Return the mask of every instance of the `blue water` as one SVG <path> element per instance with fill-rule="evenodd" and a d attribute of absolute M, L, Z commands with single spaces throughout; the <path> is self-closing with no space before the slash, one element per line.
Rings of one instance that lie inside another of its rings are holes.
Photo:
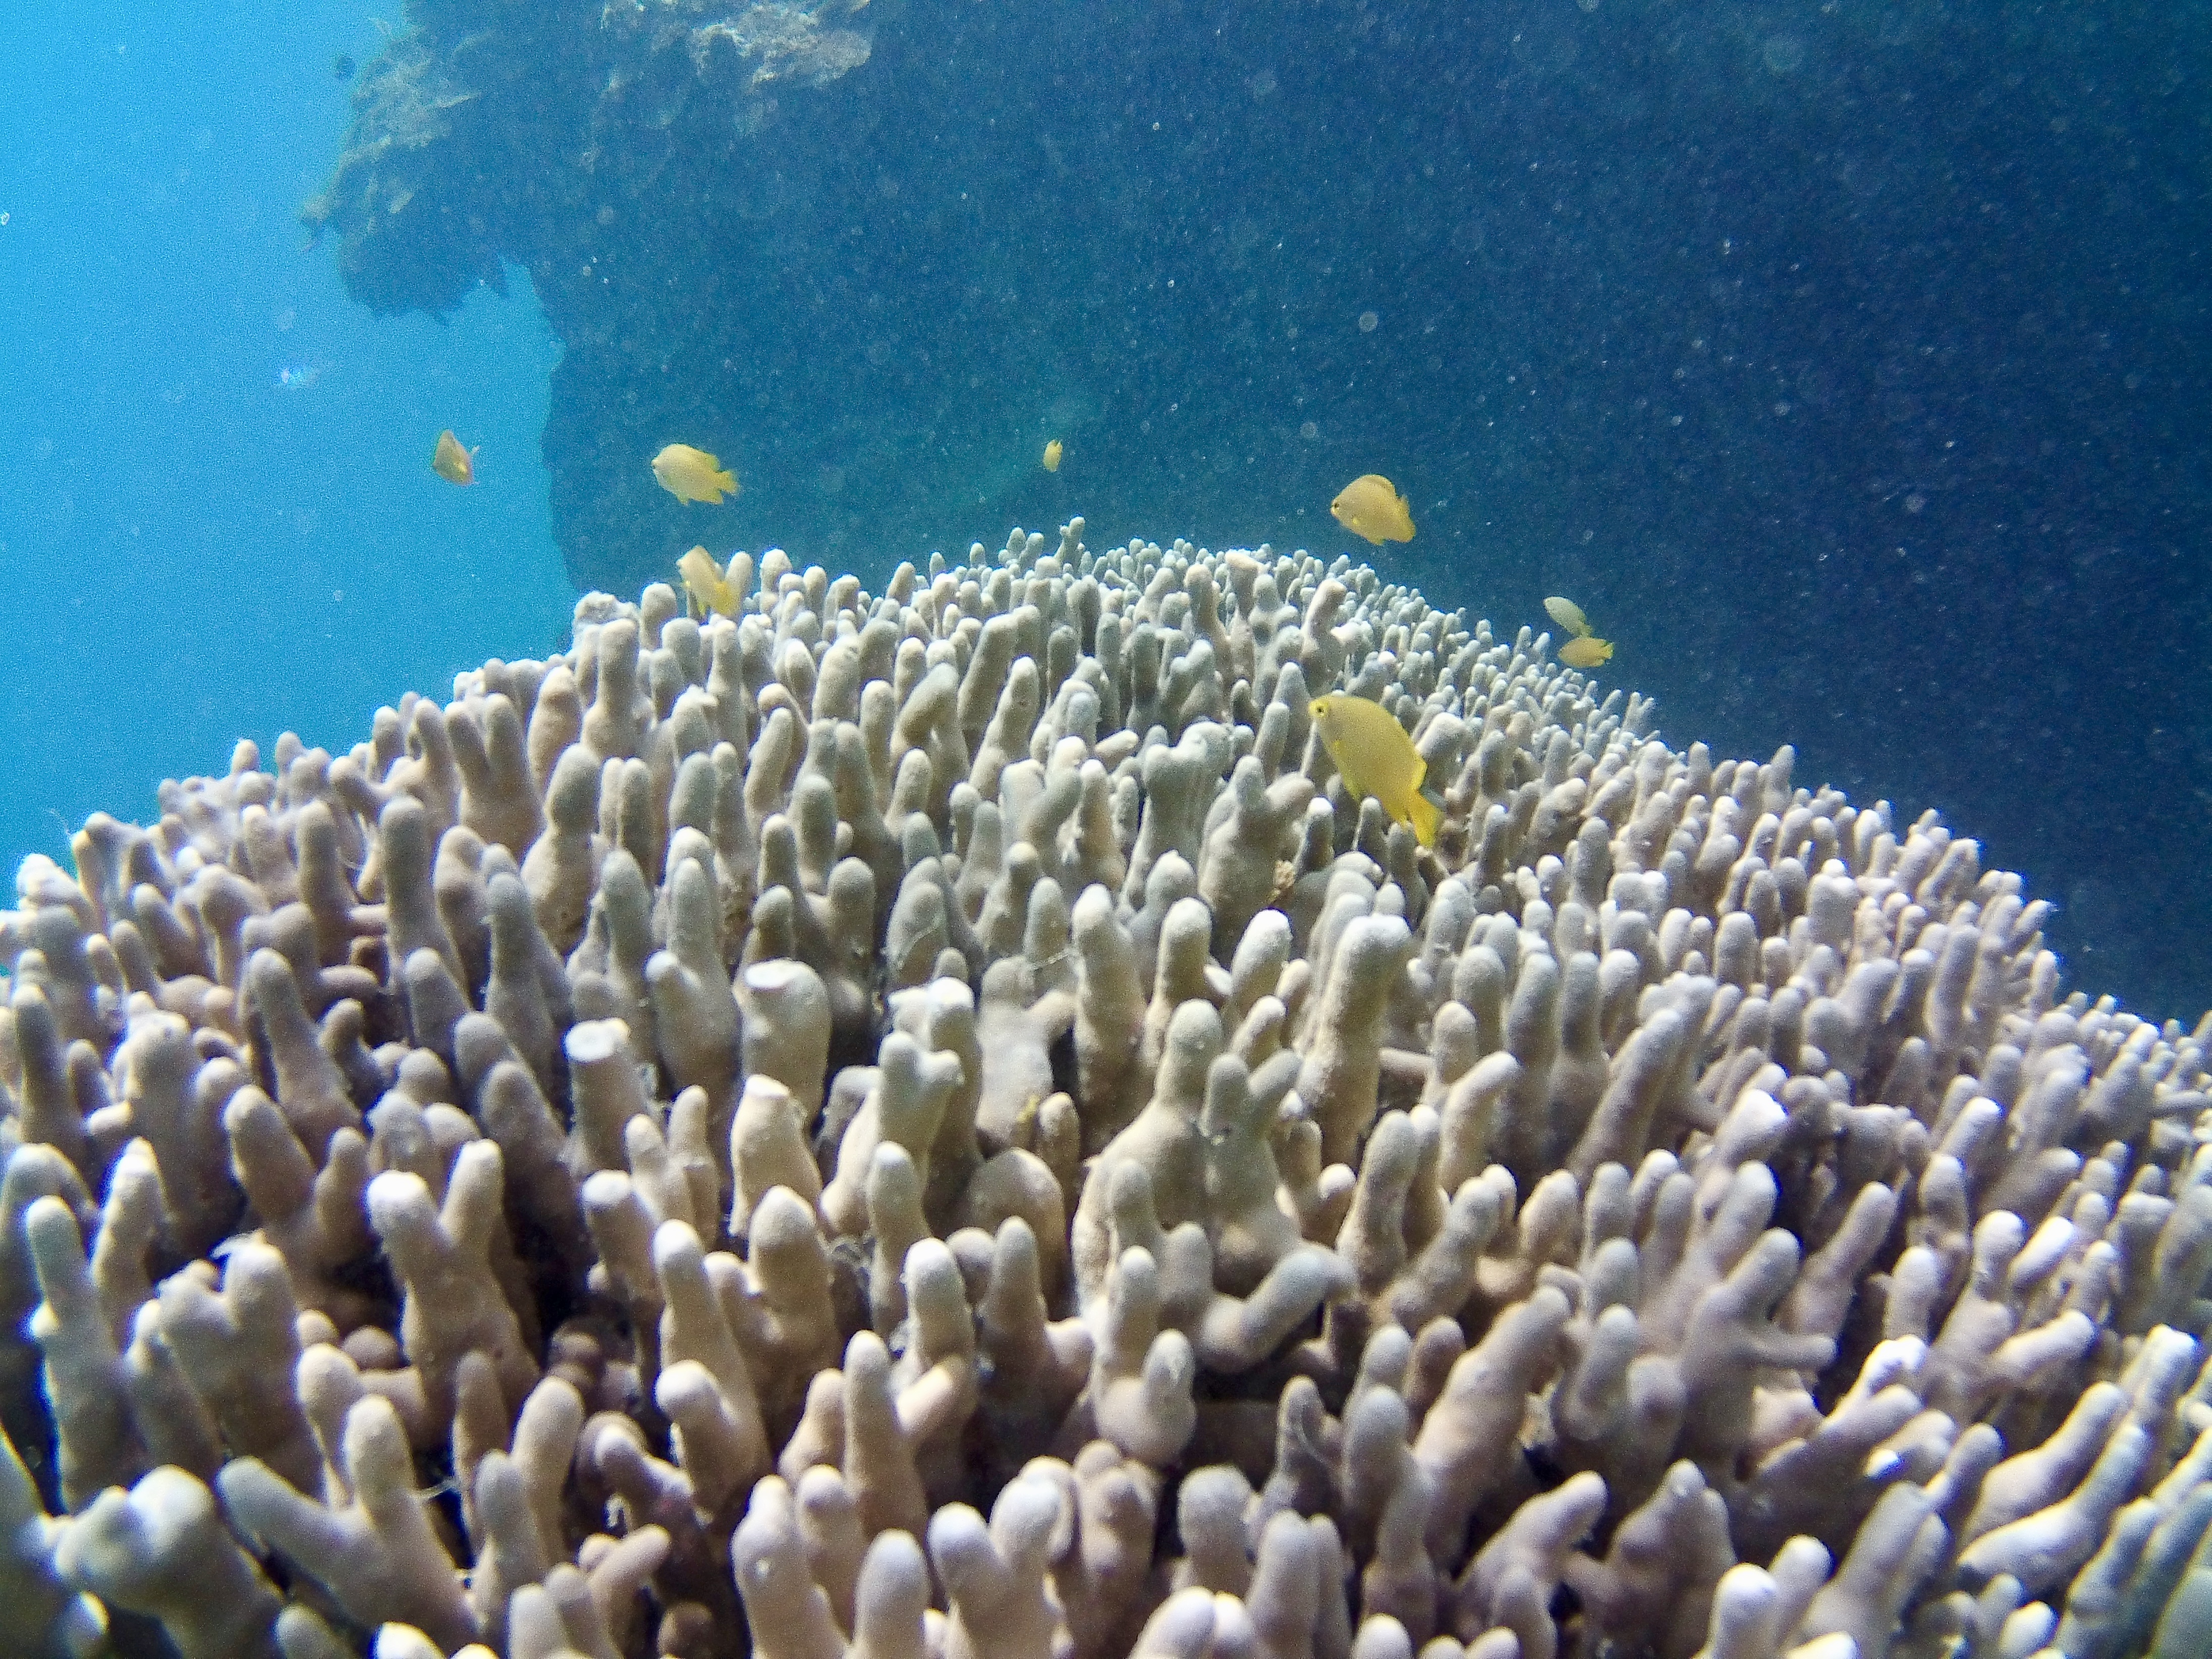
<path fill-rule="evenodd" d="M 557 348 L 526 285 L 477 292 L 451 320 L 374 319 L 343 295 L 327 247 L 310 251 L 296 215 L 324 179 L 344 128 L 349 88 L 332 74 L 333 54 L 371 57 L 382 38 L 363 7 L 320 3 L 0 7 L 0 566 L 8 586 L 7 698 L 0 701 L 0 861 L 9 876 L 25 851 L 66 856 L 65 830 L 95 809 L 145 819 L 160 777 L 225 769 L 239 735 L 270 744 L 285 728 L 337 750 L 360 740 L 368 713 L 409 689 L 444 690 L 455 670 L 495 654 L 539 654 L 562 637 L 573 598 L 550 537 L 538 437 Z M 481 449 L 477 486 L 457 490 L 428 470 L 437 432 L 449 425 Z"/>
<path fill-rule="evenodd" d="M 143 814 L 160 775 L 222 766 L 236 732 L 349 743 L 374 705 L 488 656 L 544 650 L 578 581 L 635 588 L 694 540 L 790 550 L 878 580 L 896 560 L 1086 513 L 1094 544 L 1134 533 L 1349 551 L 1511 628 L 1565 592 L 1620 645 L 1610 677 L 1658 695 L 1666 735 L 1759 756 L 1794 741 L 1802 777 L 1943 815 L 2061 908 L 2051 932 L 2075 986 L 2192 1019 L 2212 988 L 2212 10 L 2203 5 L 1538 3 L 1007 8 L 960 0 L 876 0 L 868 61 L 821 88 L 747 92 L 681 51 L 629 58 L 601 4 L 420 0 L 412 13 L 453 85 L 478 94 L 348 294 L 330 243 L 307 250 L 295 215 L 329 179 L 349 117 L 333 52 L 373 65 L 386 40 L 364 13 L 260 0 L 173 15 L 97 7 L 0 21 L 0 564 L 15 586 L 13 694 L 0 720 L 0 859 L 44 848 L 93 807 Z M 653 487 L 643 459 L 673 438 L 718 449 L 747 489 L 720 513 L 679 507 Z M 1329 497 L 1368 470 L 1404 487 L 1420 533 L 1378 553 L 1328 523 Z M 456 491 L 426 467 L 440 427 L 483 446 L 477 488 Z M 1057 475 L 1035 459 L 1049 436 L 1068 444 Z"/>

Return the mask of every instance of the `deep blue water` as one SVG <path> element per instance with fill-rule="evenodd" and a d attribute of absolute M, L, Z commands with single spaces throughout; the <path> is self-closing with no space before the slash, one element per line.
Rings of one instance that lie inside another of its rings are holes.
<path fill-rule="evenodd" d="M 2212 993 L 2212 16 L 2196 5 L 1524 3 L 1015 9 L 963 0 L 878 0 L 870 61 L 740 137 L 727 105 L 650 80 L 596 106 L 590 147 L 562 126 L 562 99 L 600 94 L 599 4 L 532 8 L 544 58 L 471 108 L 487 136 L 453 182 L 494 223 L 422 255 L 465 301 L 447 321 L 368 315 L 294 222 L 336 160 L 348 113 L 331 54 L 371 61 L 384 40 L 362 14 L 258 3 L 172 17 L 102 8 L 0 22 L 0 62 L 27 84 L 1 108 L 0 560 L 16 584 L 16 690 L 0 720 L 0 856 L 45 847 L 92 807 L 143 813 L 160 775 L 222 765 L 235 732 L 350 742 L 374 704 L 487 656 L 542 651 L 567 608 L 562 556 L 592 580 L 632 585 L 699 536 L 882 574 L 897 559 L 1087 513 L 1095 544 L 1134 533 L 1349 551 L 1511 628 L 1566 592 L 1620 644 L 1612 678 L 1658 695 L 1666 735 L 1756 755 L 1796 742 L 1802 776 L 1943 814 L 2061 908 L 2052 933 L 2077 986 L 2192 1018 Z M 676 436 L 720 447 L 748 489 L 720 519 L 674 507 L 641 477 L 642 453 Z M 1405 488 L 1420 534 L 1376 553 L 1328 523 L 1330 495 L 1370 469 Z M 440 426 L 484 445 L 478 488 L 453 491 L 424 465 Z M 517 17 L 485 0 L 434 0 L 423 21 L 457 37 Z M 553 407 L 561 477 L 538 459 L 559 330 L 573 334 Z M 326 366 L 313 386 L 277 387 L 285 364 Z M 465 284 L 507 256 L 507 296 Z M 1069 443 L 1057 476 L 1033 460 L 1049 435 Z"/>

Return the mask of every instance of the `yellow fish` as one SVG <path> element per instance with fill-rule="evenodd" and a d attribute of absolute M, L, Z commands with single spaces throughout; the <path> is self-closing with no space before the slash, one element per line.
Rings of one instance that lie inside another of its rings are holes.
<path fill-rule="evenodd" d="M 1585 634 L 1567 640 L 1559 647 L 1557 654 L 1561 662 L 1577 669 L 1592 669 L 1609 660 L 1613 654 L 1614 647 L 1612 642 Z"/>
<path fill-rule="evenodd" d="M 1442 817 L 1437 802 L 1422 792 L 1426 764 L 1400 722 L 1376 702 L 1348 695 L 1330 693 L 1313 701 L 1309 707 L 1325 748 L 1353 796 L 1373 796 L 1395 822 L 1410 824 L 1422 847 L 1433 846 Z"/>
<path fill-rule="evenodd" d="M 1056 472 L 1059 468 L 1063 453 L 1063 447 L 1060 440 L 1055 439 L 1046 443 L 1042 453 L 1042 464 L 1045 471 Z"/>
<path fill-rule="evenodd" d="M 703 546 L 695 546 L 680 558 L 677 565 L 695 612 L 702 617 L 711 612 L 734 618 L 740 602 L 740 595 L 722 568 Z"/>
<path fill-rule="evenodd" d="M 718 457 L 685 444 L 669 444 L 653 459 L 651 465 L 657 482 L 681 501 L 720 504 L 726 493 L 736 495 L 740 488 L 733 471 L 722 470 Z"/>
<path fill-rule="evenodd" d="M 463 447 L 452 430 L 447 428 L 439 434 L 431 465 L 436 474 L 455 484 L 465 486 L 474 483 L 473 457 L 477 449 Z"/>
<path fill-rule="evenodd" d="M 1576 636 L 1588 635 L 1590 630 L 1585 614 L 1574 602 L 1561 597 L 1552 597 L 1545 599 L 1544 606 L 1551 618 Z"/>
<path fill-rule="evenodd" d="M 1378 546 L 1386 540 L 1409 542 L 1416 533 L 1407 502 L 1388 479 L 1377 474 L 1363 475 L 1346 485 L 1331 504 L 1332 516 L 1351 531 Z"/>

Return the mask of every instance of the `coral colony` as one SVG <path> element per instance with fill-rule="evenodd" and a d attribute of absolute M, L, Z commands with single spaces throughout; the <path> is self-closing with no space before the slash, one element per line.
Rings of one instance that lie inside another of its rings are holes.
<path fill-rule="evenodd" d="M 762 1655 L 763 1659 L 1543 1659 L 2212 1654 L 2212 1376 L 2200 1351 L 2212 1228 L 2205 1037 L 2062 993 L 2036 902 L 1944 828 L 1797 786 L 1790 761 L 1722 762 L 1653 738 L 1650 708 L 1343 561 L 1144 544 L 1089 552 L 1080 522 L 865 592 L 775 552 L 732 562 L 738 616 L 689 620 L 669 587 L 582 601 L 568 653 L 463 673 L 449 702 L 410 697 L 349 755 L 241 745 L 229 776 L 165 785 L 157 827 L 88 823 L 74 878 L 34 857 L 2 916 L 0 1273 L 0 1652 L 288 1659 Z M 1343 788 L 1309 721 L 1326 691 L 1379 699 L 1412 732 L 1445 811 L 1434 849 Z"/>

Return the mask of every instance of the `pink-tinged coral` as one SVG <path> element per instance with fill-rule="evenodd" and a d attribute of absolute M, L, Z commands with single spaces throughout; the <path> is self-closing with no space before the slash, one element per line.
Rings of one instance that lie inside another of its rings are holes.
<path fill-rule="evenodd" d="M 581 603 L 569 652 L 460 675 L 451 703 L 410 696 L 349 755 L 242 745 L 228 775 L 164 786 L 159 824 L 87 823 L 75 876 L 32 859 L 0 923 L 1 1640 L 10 1653 L 778 1659 L 2020 1659 L 2212 1653 L 2211 1037 L 2063 993 L 2036 903 L 1945 827 L 1796 785 L 1791 759 L 1727 763 L 1653 738 L 1650 709 L 1343 562 L 1140 544 L 1091 553 L 1079 523 L 957 567 L 901 568 L 881 598 L 774 552 L 737 562 L 739 615 L 691 622 L 667 589 Z M 1407 725 L 1446 805 L 1433 849 L 1346 791 L 1310 729 L 1310 695 L 1369 696 Z"/>

